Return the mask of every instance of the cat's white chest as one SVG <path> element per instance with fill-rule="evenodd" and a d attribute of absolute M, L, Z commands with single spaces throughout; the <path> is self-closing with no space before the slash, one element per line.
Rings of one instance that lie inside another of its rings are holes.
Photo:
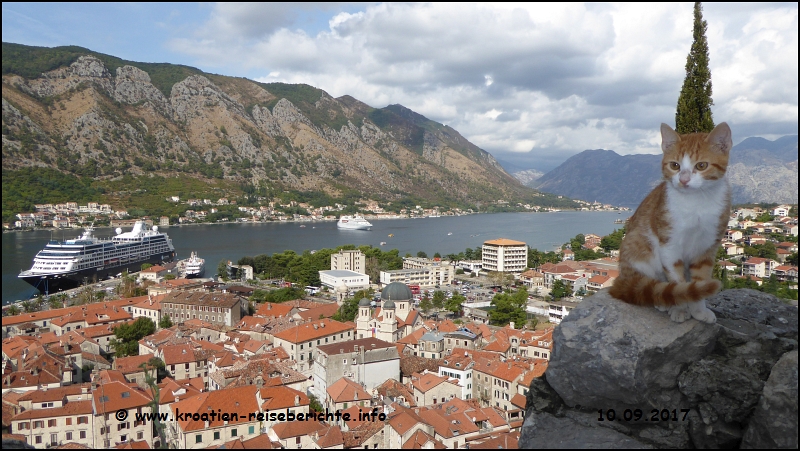
<path fill-rule="evenodd" d="M 727 207 L 727 182 L 716 189 L 688 194 L 680 193 L 673 189 L 668 189 L 667 198 L 667 207 L 670 218 L 671 231 L 667 246 L 671 248 L 672 252 L 681 258 L 690 260 L 702 253 L 718 241 L 719 222 L 723 209 Z"/>

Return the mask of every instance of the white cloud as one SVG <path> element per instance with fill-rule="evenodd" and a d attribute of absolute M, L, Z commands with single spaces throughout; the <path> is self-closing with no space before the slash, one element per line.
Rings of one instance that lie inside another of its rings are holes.
<path fill-rule="evenodd" d="M 692 4 L 409 4 L 391 3 L 371 4 L 349 11 L 283 4 L 217 4 L 209 20 L 199 28 L 195 36 L 172 41 L 169 48 L 195 57 L 199 63 L 223 73 L 257 73 L 260 80 L 312 84 L 336 96 L 347 94 L 376 107 L 400 103 L 430 118 L 452 126 L 470 140 L 499 157 L 553 162 L 585 149 L 604 148 L 623 153 L 658 153 L 660 122 L 672 123 L 692 33 Z M 797 133 L 797 4 L 704 5 L 708 29 L 716 122 L 728 121 L 739 139 L 746 137 L 736 130 L 775 135 Z M 327 29 L 308 33 L 298 20 L 298 8 L 326 17 Z"/>

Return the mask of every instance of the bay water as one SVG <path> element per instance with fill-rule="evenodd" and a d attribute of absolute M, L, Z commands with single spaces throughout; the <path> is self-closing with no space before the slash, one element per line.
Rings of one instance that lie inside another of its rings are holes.
<path fill-rule="evenodd" d="M 343 230 L 337 228 L 336 222 L 225 223 L 162 227 L 172 240 L 179 259 L 188 258 L 193 251 L 206 260 L 206 276 L 214 275 L 220 261 L 232 260 L 234 263 L 243 256 L 270 255 L 288 250 L 298 252 L 335 247 L 348 244 L 376 246 L 384 250 L 398 249 L 401 256 L 424 251 L 430 258 L 437 252 L 443 256 L 481 247 L 484 241 L 501 238 L 521 241 L 540 251 L 552 251 L 576 235 L 592 233 L 603 236 L 623 226 L 614 220 L 626 220 L 633 212 L 550 212 L 546 213 L 502 213 L 430 218 L 370 220 L 373 226 L 371 231 Z M 20 271 L 31 267 L 33 258 L 51 238 L 60 240 L 74 238 L 81 234 L 80 230 L 39 230 L 27 232 L 6 232 L 2 238 L 2 304 L 31 297 L 36 293 L 35 289 L 16 277 Z M 94 232 L 97 237 L 107 238 L 115 234 L 111 228 L 99 228 Z"/>

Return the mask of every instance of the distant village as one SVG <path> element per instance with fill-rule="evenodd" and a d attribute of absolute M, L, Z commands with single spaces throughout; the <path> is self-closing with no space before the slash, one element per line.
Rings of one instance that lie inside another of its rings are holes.
<path fill-rule="evenodd" d="M 304 448 L 327 449 L 402 448 L 445 449 L 517 448 L 531 382 L 545 373 L 553 347 L 553 330 L 583 298 L 611 285 L 618 275 L 618 250 L 602 248 L 603 237 L 587 233 L 580 247 L 607 255 L 599 259 L 576 261 L 576 249 L 564 246 L 555 261 L 529 268 L 527 243 L 505 238 L 484 241 L 480 260 L 456 261 L 413 256 L 403 259 L 403 269 L 380 271 L 379 281 L 366 275 L 366 256 L 359 250 L 341 250 L 331 254 L 330 269 L 319 271 L 320 287 L 295 287 L 283 280 L 257 282 L 251 267 L 228 264 L 225 280 L 176 278 L 175 265 L 149 267 L 136 275 L 147 294 L 73 306 L 67 296 L 62 307 L 3 316 L 3 426 L 5 434 L 38 448 L 66 446 L 92 448 Z M 732 213 L 722 248 L 726 257 L 717 263 L 733 278 L 744 278 L 758 285 L 776 280 L 797 292 L 797 217 L 789 217 L 790 206 L 781 205 L 773 210 L 745 209 Z M 498 296 L 516 293 L 527 289 L 521 320 L 496 324 L 493 314 Z M 300 289 L 302 297 L 284 302 L 254 302 L 253 293 L 271 281 L 273 291 Z M 452 312 L 425 303 L 438 296 L 441 300 L 464 299 Z M 750 250 L 769 242 L 775 246 L 775 258 L 755 257 Z M 349 307 L 355 316 L 341 318 Z M 774 219 L 755 223 L 766 214 Z M 86 207 L 106 211 L 103 205 Z"/>
<path fill-rule="evenodd" d="M 21 212 L 16 214 L 17 221 L 2 224 L 4 229 L 63 228 L 81 228 L 95 221 L 108 222 L 111 227 L 131 226 L 137 219 L 130 217 L 127 210 L 115 210 L 108 204 L 90 202 L 85 205 L 80 205 L 76 202 L 65 202 L 57 204 L 35 204 L 35 212 Z M 308 203 L 292 201 L 283 204 L 278 198 L 270 201 L 259 197 L 259 203 L 266 204 L 257 207 L 247 206 L 237 206 L 238 216 L 232 220 L 239 222 L 295 221 L 334 221 L 347 206 L 339 203 L 329 206 L 315 206 Z M 237 202 L 224 197 L 216 200 L 206 199 L 195 199 L 181 200 L 179 196 L 170 196 L 164 200 L 176 204 L 184 204 L 187 208 L 183 214 L 172 220 L 166 216 L 155 218 L 144 217 L 148 225 L 158 225 L 162 226 L 209 222 L 209 216 L 220 212 L 219 206 L 236 206 Z M 423 217 L 456 216 L 477 213 L 472 209 L 446 208 L 442 207 L 426 208 L 419 206 L 413 209 L 401 209 L 398 213 L 388 212 L 373 200 L 364 200 L 355 204 L 367 219 L 394 219 Z M 629 211 L 627 207 L 617 207 L 607 204 L 577 200 L 581 211 Z M 515 206 L 522 211 L 559 211 L 554 208 L 519 203 Z M 282 210 L 296 208 L 304 210 L 309 214 L 292 213 L 288 214 Z M 501 206 L 510 204 L 506 201 L 498 200 L 497 205 Z M 225 222 L 231 219 L 223 218 L 217 221 Z"/>

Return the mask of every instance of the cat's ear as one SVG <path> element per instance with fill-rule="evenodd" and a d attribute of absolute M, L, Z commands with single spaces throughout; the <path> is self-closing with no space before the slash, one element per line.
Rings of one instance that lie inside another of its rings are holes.
<path fill-rule="evenodd" d="M 728 154 L 732 147 L 732 141 L 731 130 L 727 123 L 723 122 L 718 125 L 711 131 L 706 139 L 712 149 L 724 154 Z"/>
<path fill-rule="evenodd" d="M 678 133 L 673 130 L 670 126 L 665 123 L 661 123 L 661 127 L 662 143 L 661 147 L 663 152 L 668 152 L 666 151 L 681 140 L 681 139 Z"/>

